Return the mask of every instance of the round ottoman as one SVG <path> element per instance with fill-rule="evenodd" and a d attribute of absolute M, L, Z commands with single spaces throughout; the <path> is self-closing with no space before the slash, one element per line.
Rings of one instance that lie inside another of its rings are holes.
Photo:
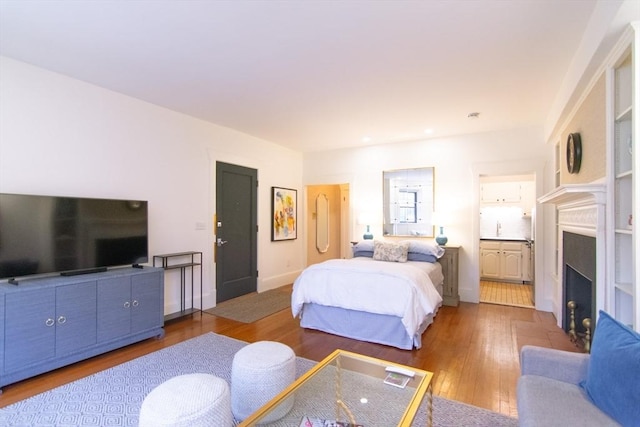
<path fill-rule="evenodd" d="M 281 343 L 269 341 L 260 341 L 248 345 L 239 350 L 234 356 L 232 364 L 231 387 L 231 404 L 233 414 L 238 421 L 242 421 L 282 391 L 295 380 L 296 370 L 296 359 L 295 354 L 291 348 Z M 294 399 L 290 398 L 276 410 L 259 422 L 266 423 L 280 419 L 293 407 Z"/>
<path fill-rule="evenodd" d="M 233 417 L 231 410 L 230 390 L 226 381 L 218 377 L 208 374 L 197 373 L 173 377 L 156 387 L 145 397 L 140 410 L 139 427 L 156 427 L 169 426 L 176 427 L 233 426 Z"/>

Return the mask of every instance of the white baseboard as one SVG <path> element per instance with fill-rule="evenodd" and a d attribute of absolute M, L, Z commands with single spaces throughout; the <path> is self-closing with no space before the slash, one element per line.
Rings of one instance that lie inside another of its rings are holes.
<path fill-rule="evenodd" d="M 257 289 L 258 293 L 278 288 L 285 285 L 292 284 L 295 280 L 300 274 L 302 270 L 295 270 L 297 271 L 288 272 L 284 274 L 263 279 L 259 279 Z"/>

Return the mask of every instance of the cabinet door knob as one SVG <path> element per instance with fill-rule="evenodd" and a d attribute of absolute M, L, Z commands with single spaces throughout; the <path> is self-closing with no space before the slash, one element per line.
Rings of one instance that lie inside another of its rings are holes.
<path fill-rule="evenodd" d="M 58 321 L 59 324 L 62 324 L 66 323 L 66 317 L 64 316 L 59 316 Z"/>
<path fill-rule="evenodd" d="M 133 306 L 134 307 L 138 307 L 139 303 L 137 300 L 134 300 L 132 304 Z"/>
<path fill-rule="evenodd" d="M 55 320 L 51 318 L 49 318 L 45 321 L 45 325 L 49 327 L 53 326 L 55 324 Z"/>
<path fill-rule="evenodd" d="M 129 308 L 130 306 L 130 302 L 128 301 L 127 300 L 124 304 L 124 308 Z"/>

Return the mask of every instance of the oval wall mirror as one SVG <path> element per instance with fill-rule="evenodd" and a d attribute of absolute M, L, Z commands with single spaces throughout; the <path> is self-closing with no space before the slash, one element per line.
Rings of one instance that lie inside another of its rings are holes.
<path fill-rule="evenodd" d="M 388 171 L 383 171 L 383 235 L 388 236 L 434 237 L 432 216 L 434 204 L 434 167 L 407 169 Z"/>
<path fill-rule="evenodd" d="M 316 247 L 319 253 L 323 253 L 327 252 L 329 245 L 329 201 L 326 195 L 321 193 L 316 197 Z"/>

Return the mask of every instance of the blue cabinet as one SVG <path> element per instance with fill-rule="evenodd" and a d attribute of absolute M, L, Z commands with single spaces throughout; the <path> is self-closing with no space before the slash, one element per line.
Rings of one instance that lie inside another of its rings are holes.
<path fill-rule="evenodd" d="M 32 364 L 40 360 L 51 358 L 55 356 L 55 288 L 49 289 L 40 289 L 18 293 L 13 293 L 6 296 L 6 312 L 5 319 L 6 341 L 4 370 L 8 372 L 26 365 Z"/>
<path fill-rule="evenodd" d="M 0 387 L 54 369 L 145 339 L 164 336 L 164 307 L 163 270 L 158 267 L 116 269 L 88 275 L 65 277 L 60 276 L 21 280 L 19 285 L 0 284 Z"/>
<path fill-rule="evenodd" d="M 6 296 L 6 309 L 5 324 L 7 345 L 5 351 L 5 370 L 9 371 L 52 358 L 64 356 L 84 347 L 96 344 L 96 281 L 39 289 L 28 290 L 24 292 L 12 293 Z"/>
<path fill-rule="evenodd" d="M 98 328 L 98 342 L 104 342 L 122 336 L 130 332 L 130 314 L 131 288 L 130 277 L 118 277 L 98 281 L 98 299 L 97 314 L 99 327 Z"/>
<path fill-rule="evenodd" d="M 125 335 L 142 332 L 154 328 L 159 324 L 163 324 L 163 311 L 156 308 L 163 306 L 163 282 L 160 274 L 164 273 L 160 270 L 151 274 L 127 276 L 111 278 L 98 281 L 98 342 L 104 342 Z"/>
<path fill-rule="evenodd" d="M 96 281 L 56 287 L 56 325 L 55 356 L 61 357 L 83 348 L 91 346 L 96 344 Z"/>
<path fill-rule="evenodd" d="M 157 325 L 164 323 L 164 314 L 163 310 L 157 310 L 158 306 L 163 308 L 164 302 L 164 288 L 163 283 L 164 271 L 160 270 L 152 274 L 131 276 L 131 299 L 132 303 L 131 322 L 131 333 L 140 333 L 153 328 Z"/>

